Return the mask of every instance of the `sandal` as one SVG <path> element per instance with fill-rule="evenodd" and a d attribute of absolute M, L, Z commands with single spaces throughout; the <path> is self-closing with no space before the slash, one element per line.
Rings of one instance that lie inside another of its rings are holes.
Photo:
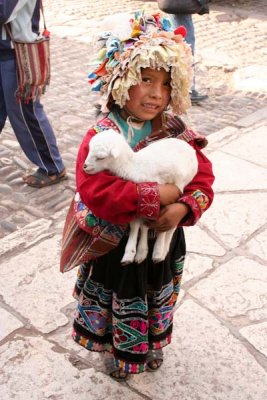
<path fill-rule="evenodd" d="M 23 181 L 29 186 L 36 188 L 41 188 L 49 186 L 55 184 L 59 183 L 64 180 L 68 178 L 67 176 L 66 169 L 59 173 L 54 175 L 48 175 L 45 173 L 40 169 L 38 169 L 32 174 L 23 177 Z"/>
<path fill-rule="evenodd" d="M 121 369 L 117 369 L 109 373 L 109 376 L 113 379 L 119 382 L 124 382 L 128 380 L 130 375 Z"/>
<path fill-rule="evenodd" d="M 160 368 L 163 362 L 163 353 L 162 349 L 157 349 L 159 350 L 149 350 L 147 358 L 147 367 L 148 371 L 153 372 L 154 372 Z"/>
<path fill-rule="evenodd" d="M 111 378 L 119 382 L 124 382 L 129 379 L 129 374 L 123 370 L 119 368 L 116 368 L 114 364 L 114 360 L 113 356 L 107 355 L 109 356 L 105 358 L 104 362 L 106 369 L 107 372 Z"/>

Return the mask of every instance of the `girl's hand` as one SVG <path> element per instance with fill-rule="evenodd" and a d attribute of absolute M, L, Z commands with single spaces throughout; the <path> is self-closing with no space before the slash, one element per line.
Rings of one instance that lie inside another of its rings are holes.
<path fill-rule="evenodd" d="M 160 200 L 160 204 L 163 206 L 166 206 L 170 204 L 174 203 L 178 200 L 181 195 L 181 193 L 177 186 L 173 184 L 160 184 L 159 187 Z"/>
<path fill-rule="evenodd" d="M 154 221 L 147 221 L 147 223 L 146 223 L 148 227 L 154 229 L 159 232 L 164 232 L 177 227 L 177 226 L 183 218 L 187 215 L 190 210 L 190 209 L 186 204 L 182 203 L 173 203 L 163 208 L 160 213 L 158 220 Z"/>

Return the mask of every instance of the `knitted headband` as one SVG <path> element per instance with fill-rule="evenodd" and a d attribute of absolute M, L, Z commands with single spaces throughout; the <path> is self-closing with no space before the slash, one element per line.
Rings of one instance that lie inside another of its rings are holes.
<path fill-rule="evenodd" d="M 141 82 L 141 70 L 144 68 L 158 69 L 163 68 L 171 73 L 171 98 L 170 105 L 174 113 L 179 114 L 183 114 L 191 104 L 189 94 L 192 76 L 192 53 L 190 48 L 185 42 L 183 38 L 186 33 L 185 27 L 181 27 L 173 31 L 170 20 L 158 14 L 150 16 L 145 16 L 143 12 L 136 12 L 133 18 L 126 18 L 126 29 L 120 24 L 120 31 L 116 33 L 108 31 L 102 33 L 98 40 L 101 47 L 98 52 L 97 57 L 91 65 L 94 71 L 89 74 L 89 82 L 92 86 L 92 91 L 99 91 L 101 94 L 101 110 L 106 113 L 113 102 L 122 108 L 125 104 L 129 97 L 128 91 L 130 87 Z"/>

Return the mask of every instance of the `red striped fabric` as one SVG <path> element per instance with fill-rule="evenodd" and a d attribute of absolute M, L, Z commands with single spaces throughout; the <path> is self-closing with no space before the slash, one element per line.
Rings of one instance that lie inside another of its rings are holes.
<path fill-rule="evenodd" d="M 61 272 L 66 272 L 77 266 L 101 256 L 107 253 L 116 247 L 119 243 L 128 225 L 120 226 L 111 225 L 99 228 L 99 234 L 97 235 L 90 234 L 79 227 L 74 205 L 74 199 L 72 201 L 68 211 L 65 222 L 61 246 L 60 269 Z"/>
<path fill-rule="evenodd" d="M 16 94 L 17 100 L 23 100 L 26 104 L 31 100 L 37 100 L 45 91 L 46 85 L 48 85 L 50 81 L 50 42 L 48 36 L 35 42 L 28 43 L 13 41 L 16 54 L 18 77 L 19 84 Z"/>

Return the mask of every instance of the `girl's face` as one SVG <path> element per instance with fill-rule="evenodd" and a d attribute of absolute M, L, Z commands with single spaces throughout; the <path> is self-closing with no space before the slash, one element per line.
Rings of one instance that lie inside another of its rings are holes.
<path fill-rule="evenodd" d="M 171 95 L 170 76 L 170 72 L 168 72 L 163 69 L 157 70 L 149 68 L 144 68 L 141 73 L 143 79 L 139 85 L 132 86 L 129 90 L 129 94 L 130 100 L 126 101 L 125 110 L 132 116 L 144 121 L 153 119 L 167 107 L 170 101 Z"/>

